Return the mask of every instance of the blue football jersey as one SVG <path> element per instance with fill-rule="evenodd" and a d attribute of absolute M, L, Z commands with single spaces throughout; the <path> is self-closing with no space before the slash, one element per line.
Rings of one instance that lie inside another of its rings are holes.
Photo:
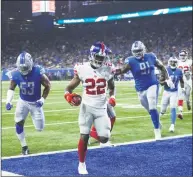
<path fill-rule="evenodd" d="M 25 75 L 22 75 L 17 69 L 13 71 L 11 71 L 8 75 L 10 80 L 13 80 L 18 86 L 20 90 L 20 98 L 23 100 L 31 102 L 34 102 L 41 98 L 41 78 L 42 76 L 45 72 L 44 68 L 38 65 L 34 66 L 33 66 L 32 70 L 29 74 Z"/>
<path fill-rule="evenodd" d="M 143 59 L 137 59 L 136 57 L 132 56 L 125 59 L 125 63 L 129 65 L 135 81 L 135 87 L 137 91 L 142 91 L 147 90 L 150 86 L 159 84 L 157 78 L 155 74 L 155 70 L 156 56 L 152 53 L 145 53 Z"/>
<path fill-rule="evenodd" d="M 166 85 L 164 85 L 164 90 L 172 92 L 174 92 L 178 90 L 178 86 L 179 82 L 183 76 L 182 70 L 178 68 L 174 69 L 172 69 L 169 67 L 165 68 L 167 69 L 169 77 L 170 77 L 173 82 L 175 86 L 175 88 L 173 89 L 170 88 Z"/>

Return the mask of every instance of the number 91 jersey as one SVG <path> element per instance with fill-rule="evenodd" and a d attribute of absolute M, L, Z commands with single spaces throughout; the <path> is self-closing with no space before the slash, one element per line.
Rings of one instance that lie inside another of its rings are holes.
<path fill-rule="evenodd" d="M 76 64 L 74 68 L 74 74 L 77 74 L 82 82 L 83 89 L 82 102 L 83 103 L 90 106 L 97 108 L 107 108 L 107 96 L 106 96 L 108 84 L 107 82 L 112 78 L 113 78 L 113 69 L 111 65 L 103 65 L 99 68 L 95 69 L 92 68 L 89 62 L 85 62 L 87 63 L 80 64 Z"/>
<path fill-rule="evenodd" d="M 10 80 L 13 80 L 18 86 L 20 90 L 20 98 L 25 101 L 32 102 L 34 102 L 41 98 L 41 78 L 45 71 L 41 66 L 37 65 L 32 67 L 32 71 L 28 74 L 26 75 L 22 75 L 17 69 L 12 71 L 7 74 Z"/>

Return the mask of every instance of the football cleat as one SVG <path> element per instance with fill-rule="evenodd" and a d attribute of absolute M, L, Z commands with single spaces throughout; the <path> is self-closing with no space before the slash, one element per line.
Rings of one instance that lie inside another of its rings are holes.
<path fill-rule="evenodd" d="M 105 143 L 100 143 L 100 147 L 102 148 L 105 147 L 113 147 L 114 145 L 110 143 L 112 142 L 108 141 Z"/>
<path fill-rule="evenodd" d="M 190 101 L 187 101 L 187 109 L 190 110 L 191 110 L 191 106 Z"/>
<path fill-rule="evenodd" d="M 183 119 L 183 115 L 180 113 L 179 115 L 178 113 L 178 118 L 182 120 Z"/>
<path fill-rule="evenodd" d="M 87 172 L 85 161 L 84 163 L 79 162 L 78 171 L 79 174 L 84 174 L 82 175 L 87 174 L 88 174 L 88 170 Z"/>
<path fill-rule="evenodd" d="M 171 124 L 170 129 L 169 127 L 169 132 L 174 132 L 175 129 L 174 124 Z"/>
<path fill-rule="evenodd" d="M 22 155 L 28 155 L 29 153 L 29 151 L 28 146 L 24 146 L 23 148 L 22 146 Z"/>

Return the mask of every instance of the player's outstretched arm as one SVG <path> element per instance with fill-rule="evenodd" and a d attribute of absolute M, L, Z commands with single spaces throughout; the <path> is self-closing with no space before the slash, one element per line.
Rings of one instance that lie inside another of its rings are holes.
<path fill-rule="evenodd" d="M 164 80 L 169 79 L 168 73 L 166 69 L 160 60 L 156 59 L 156 61 L 155 65 L 161 72 L 161 74 L 164 79 Z"/>
<path fill-rule="evenodd" d="M 115 89 L 114 78 L 111 78 L 108 82 L 109 96 L 110 96 L 109 100 L 109 104 L 114 107 L 116 104 L 115 96 L 116 92 L 115 94 L 116 90 Z"/>
<path fill-rule="evenodd" d="M 123 74 L 127 72 L 131 69 L 130 65 L 127 63 L 125 64 L 124 64 L 122 68 L 118 69 L 115 70 L 115 75 L 118 75 Z"/>
<path fill-rule="evenodd" d="M 48 78 L 44 73 L 41 78 L 41 83 L 44 87 L 44 88 L 42 96 L 45 100 L 46 99 L 50 91 L 51 87 L 51 86 L 50 82 Z"/>
<path fill-rule="evenodd" d="M 9 88 L 7 92 L 6 107 L 7 110 L 11 110 L 12 106 L 12 103 L 11 103 L 14 96 L 14 91 L 17 85 L 15 82 L 16 81 L 11 80 L 10 83 Z"/>
<path fill-rule="evenodd" d="M 65 89 L 65 92 L 64 97 L 68 103 L 72 106 L 76 105 L 75 104 L 72 99 L 73 97 L 77 95 L 78 94 L 72 93 L 75 88 L 79 85 L 81 81 L 78 75 L 76 74 L 74 74 L 74 77 L 70 82 Z"/>

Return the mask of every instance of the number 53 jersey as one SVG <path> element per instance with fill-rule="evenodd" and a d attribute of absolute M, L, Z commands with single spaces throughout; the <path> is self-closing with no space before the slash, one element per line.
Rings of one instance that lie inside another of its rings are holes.
<path fill-rule="evenodd" d="M 45 71 L 41 66 L 37 65 L 38 66 L 33 66 L 32 71 L 28 74 L 26 75 L 22 75 L 17 69 L 12 71 L 8 74 L 9 79 L 14 81 L 18 86 L 20 91 L 20 98 L 25 101 L 32 102 L 34 102 L 41 98 L 41 78 Z"/>
<path fill-rule="evenodd" d="M 103 65 L 99 68 L 95 69 L 92 68 L 89 62 L 85 62 L 87 63 L 79 64 L 75 65 L 74 70 L 74 74 L 77 74 L 82 82 L 83 89 L 82 102 L 83 103 L 92 107 L 99 108 L 107 108 L 107 99 L 106 92 L 107 94 L 108 83 L 107 83 L 113 76 L 112 67 L 109 65 Z"/>

